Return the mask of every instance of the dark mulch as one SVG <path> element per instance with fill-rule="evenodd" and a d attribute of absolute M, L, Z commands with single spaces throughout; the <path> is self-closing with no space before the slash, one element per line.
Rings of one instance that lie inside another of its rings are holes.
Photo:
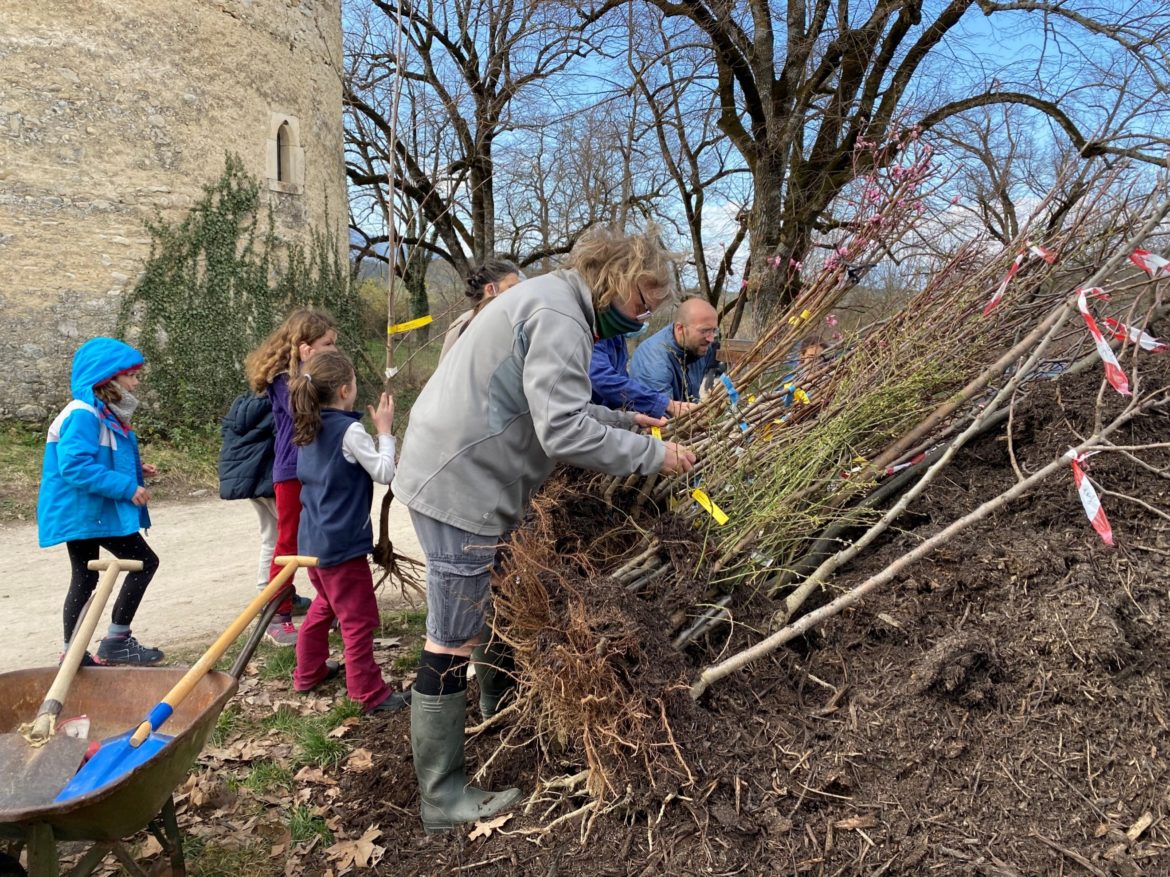
<path fill-rule="evenodd" d="M 1118 545 L 1108 549 L 1089 528 L 1066 467 L 1039 489 L 970 528 L 860 607 L 824 624 L 816 637 L 715 685 L 697 706 L 672 698 L 671 727 L 694 781 L 660 787 L 653 807 L 641 796 L 589 820 L 580 815 L 543 834 L 541 826 L 585 803 L 584 798 L 541 801 L 486 838 L 423 835 L 419 824 L 406 716 L 361 725 L 357 743 L 375 752 L 375 769 L 343 778 L 340 812 L 354 836 L 377 824 L 387 851 L 378 871 L 385 874 L 564 875 L 736 874 L 1170 875 L 1169 809 L 1170 621 L 1170 524 L 1134 502 L 1104 498 Z M 1002 431 L 970 446 L 915 508 L 912 524 L 838 576 L 836 587 L 855 585 L 1015 480 Z M 1088 431 L 1099 385 L 1099 369 L 1035 389 L 1016 407 L 1013 446 L 1022 471 L 1034 471 L 1075 441 L 1073 430 Z M 580 770 L 581 758 L 529 744 L 512 746 L 493 760 L 488 784 L 536 789 L 539 780 Z M 1167 509 L 1167 481 L 1114 453 L 1091 459 L 1091 475 L 1105 487 Z M 647 654 L 665 662 L 655 612 L 632 612 L 622 589 L 597 587 L 589 591 L 605 611 L 625 611 L 643 627 Z M 686 677 L 721 649 L 734 652 L 759 635 L 737 626 L 670 664 Z M 1116 441 L 1127 444 L 1155 443 L 1170 434 L 1170 417 L 1159 412 L 1140 419 Z M 469 761 L 480 765 L 495 751 L 502 737 L 491 730 L 468 744 Z M 773 608 L 758 600 L 743 623 L 765 628 Z M 1162 451 L 1143 454 L 1155 466 L 1170 466 L 1170 455 Z M 1123 401 L 1106 396 L 1111 411 Z"/>

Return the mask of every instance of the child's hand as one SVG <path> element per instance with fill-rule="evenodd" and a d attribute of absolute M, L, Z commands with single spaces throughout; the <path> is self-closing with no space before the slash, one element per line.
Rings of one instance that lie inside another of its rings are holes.
<path fill-rule="evenodd" d="M 150 493 L 146 488 L 139 486 L 136 490 L 131 500 L 134 505 L 139 506 L 145 506 L 148 504 L 150 497 Z"/>
<path fill-rule="evenodd" d="M 379 404 L 376 410 L 368 405 L 368 411 L 379 435 L 392 433 L 394 410 L 394 399 L 389 393 L 383 392 L 380 397 Z"/>
<path fill-rule="evenodd" d="M 158 471 L 157 467 L 151 464 L 142 463 L 142 470 L 144 477 L 151 478 L 158 475 Z"/>

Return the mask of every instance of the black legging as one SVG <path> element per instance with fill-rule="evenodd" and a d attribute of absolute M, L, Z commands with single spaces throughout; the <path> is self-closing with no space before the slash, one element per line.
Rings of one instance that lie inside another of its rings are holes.
<path fill-rule="evenodd" d="M 64 606 L 63 616 L 65 640 L 69 641 L 85 604 L 96 587 L 100 572 L 87 569 L 88 562 L 98 558 L 101 547 L 119 559 L 143 561 L 143 570 L 128 574 L 119 592 L 112 614 L 113 624 L 130 625 L 146 589 L 159 565 L 158 558 L 138 532 L 128 536 L 73 540 L 66 543 L 72 569 L 70 585 Z"/>

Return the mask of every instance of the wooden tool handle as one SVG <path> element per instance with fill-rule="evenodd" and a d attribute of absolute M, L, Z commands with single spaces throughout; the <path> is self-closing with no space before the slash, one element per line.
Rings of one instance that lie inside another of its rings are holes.
<path fill-rule="evenodd" d="M 139 725 L 130 741 L 130 745 L 136 748 L 173 713 L 174 708 L 185 698 L 206 673 L 210 671 L 239 635 L 268 602 L 278 595 L 299 567 L 315 567 L 319 561 L 316 557 L 294 555 L 276 557 L 274 561 L 284 567 L 232 623 L 152 711 L 149 717 Z"/>
<path fill-rule="evenodd" d="M 88 562 L 89 570 L 105 570 L 84 612 L 73 632 L 69 647 L 47 694 L 39 709 L 35 720 L 27 736 L 31 743 L 42 743 L 52 735 L 55 717 L 60 713 L 65 698 L 83 658 L 88 645 L 119 575 L 123 571 L 140 571 L 143 567 L 143 561 L 105 558 Z"/>

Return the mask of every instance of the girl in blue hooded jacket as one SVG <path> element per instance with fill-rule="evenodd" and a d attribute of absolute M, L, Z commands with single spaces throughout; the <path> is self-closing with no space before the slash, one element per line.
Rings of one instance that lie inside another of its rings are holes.
<path fill-rule="evenodd" d="M 136 435 L 129 420 L 139 401 L 134 396 L 144 358 L 138 350 L 116 339 L 100 337 L 85 342 L 74 355 L 71 378 L 72 401 L 56 416 L 48 431 L 37 510 L 38 535 L 41 548 L 65 543 L 73 572 L 63 611 L 65 646 L 69 643 L 85 603 L 96 587 L 98 573 L 88 569 L 88 561 L 97 559 L 101 547 L 120 559 L 142 560 L 143 570 L 128 574 L 116 600 L 107 636 L 101 640 L 96 660 L 87 652 L 84 664 L 155 664 L 164 658 L 160 650 L 143 646 L 131 635 L 131 623 L 147 587 L 158 567 L 158 559 L 138 531 L 150 527 L 145 477 L 156 475 L 155 467 L 141 463 Z"/>

